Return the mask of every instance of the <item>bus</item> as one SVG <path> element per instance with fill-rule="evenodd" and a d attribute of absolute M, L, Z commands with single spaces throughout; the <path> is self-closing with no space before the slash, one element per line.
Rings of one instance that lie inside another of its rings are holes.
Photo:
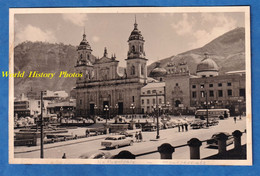
<path fill-rule="evenodd" d="M 208 109 L 208 118 L 211 119 L 222 119 L 230 117 L 230 114 L 229 109 Z M 195 113 L 195 118 L 200 118 L 201 120 L 205 120 L 207 117 L 207 109 L 198 109 Z"/>

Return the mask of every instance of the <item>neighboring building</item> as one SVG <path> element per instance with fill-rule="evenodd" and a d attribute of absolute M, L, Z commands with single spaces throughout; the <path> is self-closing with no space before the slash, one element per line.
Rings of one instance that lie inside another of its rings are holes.
<path fill-rule="evenodd" d="M 41 101 L 39 100 L 31 100 L 26 99 L 22 100 L 18 100 L 14 101 L 14 113 L 15 117 L 21 118 L 19 117 L 25 117 L 27 116 L 34 117 L 32 116 L 36 117 L 41 114 Z M 46 114 L 46 108 L 48 105 L 49 101 L 44 100 L 44 110 L 43 112 L 45 116 Z"/>
<path fill-rule="evenodd" d="M 110 108 L 110 112 L 115 112 L 116 110 L 118 114 L 124 114 L 132 112 L 130 108 L 131 104 L 134 104 L 136 108 L 135 113 L 141 113 L 141 89 L 147 82 L 147 59 L 145 58 L 144 45 L 144 39 L 137 27 L 137 23 L 135 22 L 133 31 L 132 31 L 128 40 L 129 49 L 127 55 L 126 63 L 127 65 L 124 74 L 120 75 L 118 72 L 118 60 L 116 60 L 115 54 L 110 58 L 108 55 L 107 50 L 105 47 L 103 58 L 91 60 L 90 58 L 92 50 L 86 39 L 86 34 L 83 35 L 83 39 L 77 49 L 78 55 L 76 66 L 77 73 L 82 73 L 83 77 L 77 79 L 76 84 L 76 97 L 77 101 L 76 106 L 78 116 L 86 116 L 93 115 L 96 111 L 99 113 L 104 114 L 103 110 L 106 105 Z"/>
<path fill-rule="evenodd" d="M 76 101 L 67 101 L 65 102 L 53 103 L 48 105 L 47 108 L 47 112 L 49 115 L 54 114 L 58 116 L 56 117 L 61 117 L 59 116 L 66 117 L 72 117 L 73 119 L 76 107 Z"/>
<path fill-rule="evenodd" d="M 152 113 L 156 107 L 156 105 L 157 105 L 162 108 L 165 108 L 165 82 L 151 82 L 153 83 L 148 83 L 146 86 L 142 87 L 141 92 L 141 105 L 142 113 Z"/>
<path fill-rule="evenodd" d="M 66 99 L 68 97 L 68 93 L 67 93 L 64 91 L 55 91 L 45 90 L 47 91 L 43 91 L 43 98 L 44 100 L 57 101 L 61 101 L 59 100 Z"/>
<path fill-rule="evenodd" d="M 166 83 L 166 102 L 169 102 L 171 106 L 171 111 L 174 112 L 180 111 L 185 109 L 185 110 L 190 108 L 190 92 L 189 88 L 190 78 L 190 73 L 187 64 L 187 62 L 182 60 L 178 63 L 174 64 L 173 62 L 168 63 L 166 68 L 167 72 L 167 73 L 164 79 Z"/>
<path fill-rule="evenodd" d="M 241 111 L 245 112 L 245 101 L 246 97 L 245 86 L 246 88 L 245 82 L 245 72 L 241 71 L 231 72 L 221 75 L 218 75 L 218 66 L 213 60 L 209 59 L 206 54 L 205 57 L 197 67 L 197 77 L 190 78 L 190 87 L 189 85 L 190 93 L 190 103 L 192 107 L 201 108 L 206 108 L 207 103 L 208 101 L 208 108 L 226 108 L 230 109 L 230 114 L 236 114 L 240 111 L 239 108 L 240 105 Z"/>

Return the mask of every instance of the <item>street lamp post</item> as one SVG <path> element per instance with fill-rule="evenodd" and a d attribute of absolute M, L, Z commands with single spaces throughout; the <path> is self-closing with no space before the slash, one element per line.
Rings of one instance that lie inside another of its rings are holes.
<path fill-rule="evenodd" d="M 157 116 L 157 132 L 156 139 L 159 139 L 160 138 L 159 133 L 159 114 L 160 112 L 158 102 L 158 95 L 156 91 L 156 102 Z"/>
<path fill-rule="evenodd" d="M 117 117 L 118 113 L 118 104 L 116 104 L 115 106 L 115 110 L 116 112 L 115 114 Z"/>
<path fill-rule="evenodd" d="M 93 119 L 96 124 L 95 120 L 96 122 L 96 111 L 98 107 L 96 106 L 98 105 L 94 105 L 94 118 Z"/>
<path fill-rule="evenodd" d="M 206 119 L 207 121 L 206 126 L 209 127 L 208 113 L 208 104 L 207 91 L 205 91 L 206 103 Z"/>
<path fill-rule="evenodd" d="M 60 110 L 60 124 L 62 121 L 62 115 L 63 107 L 61 105 Z"/>
<path fill-rule="evenodd" d="M 110 120 L 112 114 L 112 117 L 114 115 L 114 111 L 112 106 L 110 106 L 109 117 Z"/>
<path fill-rule="evenodd" d="M 107 122 L 109 109 L 108 105 L 105 105 L 104 110 L 106 114 L 106 126 L 105 124 L 106 128 L 106 134 L 109 134 L 109 130 Z"/>
<path fill-rule="evenodd" d="M 133 122 L 134 111 L 135 107 L 133 103 L 132 103 L 130 107 L 131 110 L 132 108 L 132 120 Z"/>
<path fill-rule="evenodd" d="M 40 158 L 44 158 L 43 143 L 44 145 L 44 133 L 43 129 L 44 131 L 43 127 L 44 123 L 43 125 L 43 107 L 44 109 L 43 104 L 43 91 L 41 91 L 41 117 L 40 121 L 41 129 L 41 145 L 40 150 L 41 148 L 40 153 Z"/>
<path fill-rule="evenodd" d="M 170 103 L 168 101 L 166 105 L 167 109 L 167 115 L 169 115 Z"/>
<path fill-rule="evenodd" d="M 239 108 L 240 120 L 242 119 L 241 116 L 241 104 L 242 100 L 240 99 L 238 100 L 239 106 Z"/>

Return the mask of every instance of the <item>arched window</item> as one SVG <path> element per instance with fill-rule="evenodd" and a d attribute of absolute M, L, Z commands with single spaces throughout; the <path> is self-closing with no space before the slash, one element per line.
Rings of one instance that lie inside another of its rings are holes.
<path fill-rule="evenodd" d="M 132 52 L 135 52 L 135 46 L 133 44 L 132 48 Z"/>
<path fill-rule="evenodd" d="M 143 49 L 141 44 L 140 47 L 140 52 L 143 52 Z"/>
<path fill-rule="evenodd" d="M 84 58 L 83 57 L 82 53 L 81 55 L 80 53 L 80 59 Z"/>
<path fill-rule="evenodd" d="M 133 64 L 131 67 L 131 75 L 135 75 L 135 66 Z"/>
<path fill-rule="evenodd" d="M 87 57 L 88 61 L 90 58 L 90 56 L 88 54 Z"/>
<path fill-rule="evenodd" d="M 142 64 L 141 69 L 141 75 L 144 75 L 144 66 Z"/>

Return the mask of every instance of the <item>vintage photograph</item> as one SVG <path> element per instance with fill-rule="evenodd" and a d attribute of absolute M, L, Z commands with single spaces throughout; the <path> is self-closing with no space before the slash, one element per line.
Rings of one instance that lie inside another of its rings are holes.
<path fill-rule="evenodd" d="M 175 7 L 165 8 L 161 7 L 109 8 L 45 8 L 10 9 L 10 53 L 9 70 L 1 72 L 3 77 L 9 77 L 9 163 L 14 164 L 171 164 L 226 165 L 252 165 L 251 102 L 250 14 L 248 6 L 229 7 Z"/>

